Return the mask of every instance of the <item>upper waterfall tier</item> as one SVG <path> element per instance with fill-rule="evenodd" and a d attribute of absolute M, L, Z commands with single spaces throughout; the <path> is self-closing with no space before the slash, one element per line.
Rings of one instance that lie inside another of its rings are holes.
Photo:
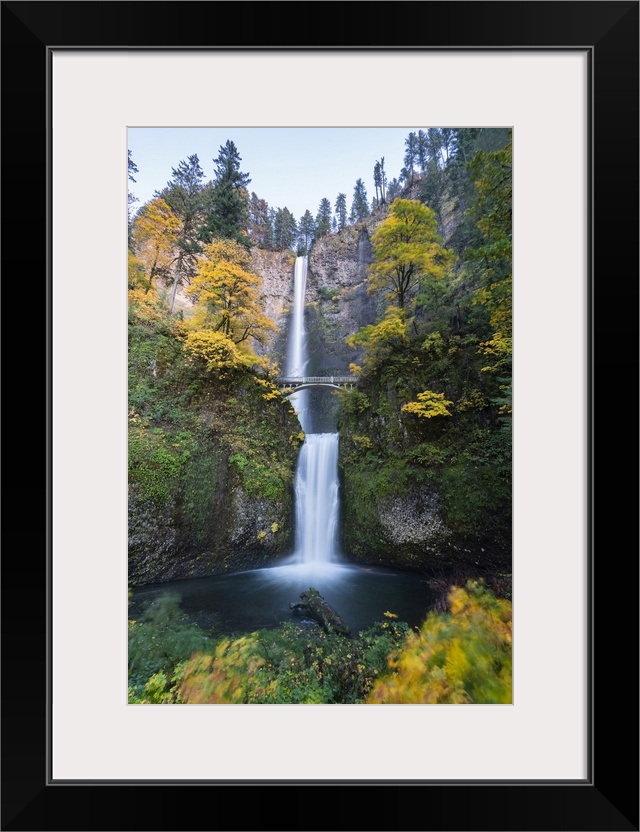
<path fill-rule="evenodd" d="M 308 260 L 307 256 L 296 258 L 294 276 L 294 303 L 289 334 L 288 352 L 285 370 L 287 376 L 303 376 L 307 361 L 306 348 L 306 335 L 304 321 L 304 308 Z"/>

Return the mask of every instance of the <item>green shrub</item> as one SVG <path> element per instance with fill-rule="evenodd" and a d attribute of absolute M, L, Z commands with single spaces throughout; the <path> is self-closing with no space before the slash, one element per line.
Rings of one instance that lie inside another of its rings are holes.
<path fill-rule="evenodd" d="M 139 695 L 152 675 L 162 673 L 169 677 L 179 663 L 211 645 L 212 636 L 190 622 L 179 606 L 179 596 L 173 593 L 165 593 L 148 606 L 139 620 L 129 622 L 128 658 L 129 672 L 129 683 L 135 695 Z"/>
<path fill-rule="evenodd" d="M 395 620 L 393 613 L 385 613 L 386 619 L 361 632 L 358 638 L 351 639 L 316 628 L 307 628 L 288 623 L 278 630 L 266 630 L 209 642 L 210 650 L 202 650 L 179 662 L 171 671 L 165 664 L 159 671 L 160 658 L 145 644 L 146 667 L 156 670 L 145 683 L 135 676 L 130 682 L 130 701 L 151 704 L 179 703 L 198 704 L 343 704 L 364 703 L 378 675 L 385 670 L 388 652 L 399 647 L 408 630 L 406 623 Z M 183 636 L 180 646 L 173 649 L 173 656 L 185 656 L 197 641 Z M 173 644 L 165 636 L 161 641 L 164 652 Z"/>
<path fill-rule="evenodd" d="M 184 465 L 191 456 L 192 442 L 176 441 L 161 428 L 152 429 L 133 412 L 130 417 L 128 439 L 128 468 L 130 481 L 139 484 L 145 497 L 163 505 L 171 494 L 177 492 L 177 487 Z"/>

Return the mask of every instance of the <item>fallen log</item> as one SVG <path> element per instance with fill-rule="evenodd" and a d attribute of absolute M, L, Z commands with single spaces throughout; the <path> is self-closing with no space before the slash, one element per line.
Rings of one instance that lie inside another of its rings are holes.
<path fill-rule="evenodd" d="M 347 636 L 351 635 L 350 628 L 337 612 L 329 605 L 315 588 L 311 587 L 308 590 L 301 593 L 299 602 L 291 603 L 289 608 L 296 613 L 309 617 L 321 624 L 328 633 L 335 632 Z"/>

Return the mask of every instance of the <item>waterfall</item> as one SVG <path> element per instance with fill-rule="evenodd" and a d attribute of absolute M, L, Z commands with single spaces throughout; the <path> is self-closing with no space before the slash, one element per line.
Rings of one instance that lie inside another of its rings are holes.
<path fill-rule="evenodd" d="M 338 433 L 323 433 L 321 434 L 308 434 L 301 449 L 297 467 L 295 488 L 296 506 L 296 553 L 300 561 L 306 564 L 320 565 L 334 561 L 336 556 L 336 540 L 338 528 Z"/>
<path fill-rule="evenodd" d="M 302 256 L 296 258 L 294 273 L 294 303 L 289 336 L 288 353 L 285 371 L 287 376 L 303 376 L 306 365 L 306 332 L 304 324 L 304 303 L 308 262 L 308 256 Z"/>
<path fill-rule="evenodd" d="M 309 426 L 307 391 L 299 391 L 290 397 L 305 434 L 305 440 L 300 451 L 296 473 L 295 487 L 296 509 L 296 560 L 304 564 L 316 566 L 330 563 L 336 559 L 339 505 L 338 498 L 338 433 L 306 433 Z M 287 376 L 304 376 L 307 362 L 306 330 L 304 324 L 304 305 L 308 260 L 306 256 L 296 258 L 294 276 L 294 305 L 292 314 L 285 372 Z"/>
<path fill-rule="evenodd" d="M 308 261 L 308 256 L 300 256 L 296 258 L 294 270 L 294 302 L 289 333 L 288 350 L 287 359 L 285 365 L 285 376 L 290 377 L 303 377 L 307 366 L 306 333 L 304 322 L 304 306 Z M 290 401 L 297 413 L 303 430 L 307 431 L 308 427 L 306 416 L 308 397 L 307 391 L 300 391 L 290 396 Z"/>

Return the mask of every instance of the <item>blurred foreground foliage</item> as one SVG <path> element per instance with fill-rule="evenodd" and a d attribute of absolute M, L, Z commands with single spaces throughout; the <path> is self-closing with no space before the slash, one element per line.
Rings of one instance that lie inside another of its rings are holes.
<path fill-rule="evenodd" d="M 510 601 L 498 598 L 481 582 L 470 582 L 464 587 L 453 587 L 449 596 L 450 613 L 429 613 L 418 633 L 410 633 L 401 648 L 389 657 L 390 673 L 376 682 L 368 701 L 372 703 L 475 704 L 512 703 L 512 607 Z"/>
<path fill-rule="evenodd" d="M 414 703 L 511 703 L 511 602 L 497 597 L 482 581 L 469 582 L 463 587 L 452 587 L 449 597 L 450 609 L 444 613 L 430 612 L 422 626 L 413 631 L 392 612 L 385 612 L 381 620 L 352 638 L 327 633 L 313 625 L 287 623 L 277 630 L 263 630 L 234 637 L 207 633 L 185 619 L 180 610 L 177 596 L 165 596 L 150 606 L 140 621 L 129 622 L 130 704 L 315 704 Z"/>

